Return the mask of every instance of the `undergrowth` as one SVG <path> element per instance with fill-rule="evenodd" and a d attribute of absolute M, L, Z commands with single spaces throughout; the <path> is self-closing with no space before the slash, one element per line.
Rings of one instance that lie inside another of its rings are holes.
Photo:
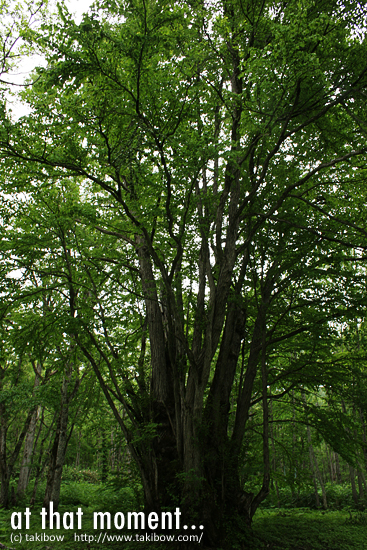
<path fill-rule="evenodd" d="M 116 475 L 112 476 L 104 483 L 91 471 L 79 471 L 69 468 L 64 472 L 59 511 L 62 519 L 64 512 L 74 512 L 75 523 L 73 529 L 42 530 L 40 514 L 45 486 L 45 482 L 40 483 L 35 504 L 32 510 L 30 529 L 26 531 L 24 524 L 21 530 L 12 533 L 23 533 L 22 543 L 15 543 L 10 540 L 11 531 L 10 519 L 12 513 L 19 512 L 23 514 L 33 488 L 31 483 L 24 501 L 11 510 L 0 510 L 0 541 L 5 547 L 21 550 L 81 550 L 136 549 L 142 550 L 153 547 L 158 550 L 163 546 L 158 543 L 148 542 L 105 543 L 97 542 L 98 531 L 93 528 L 93 513 L 97 511 L 110 513 L 136 511 L 143 510 L 142 489 L 137 481 Z M 287 505 L 277 509 L 270 499 L 258 512 L 254 518 L 252 534 L 248 540 L 242 542 L 233 537 L 233 548 L 252 550 L 367 550 L 367 512 L 361 507 L 356 510 L 349 497 L 350 487 L 333 485 L 326 488 L 330 509 L 325 511 L 313 509 L 313 503 L 303 507 L 292 507 L 291 493 L 284 491 L 281 495 Z M 36 533 L 64 536 L 64 541 L 36 540 Z M 76 513 L 79 507 L 83 510 L 82 529 L 77 529 Z M 95 535 L 95 540 L 78 540 L 74 535 Z M 307 492 L 296 495 L 301 502 L 307 501 Z M 31 542 L 24 540 L 26 535 L 35 537 Z M 163 548 L 169 550 L 169 545 L 164 543 Z M 128 532 L 124 528 L 119 534 Z"/>

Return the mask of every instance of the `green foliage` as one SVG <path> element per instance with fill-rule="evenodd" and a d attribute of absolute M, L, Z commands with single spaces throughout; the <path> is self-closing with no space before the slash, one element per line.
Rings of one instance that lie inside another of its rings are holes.
<path fill-rule="evenodd" d="M 367 228 L 365 119 L 367 80 L 367 44 L 360 21 L 367 14 L 362 3 L 333 1 L 243 2 L 232 0 L 198 6 L 189 2 L 138 0 L 131 2 L 97 2 L 77 25 L 64 5 L 24 35 L 45 58 L 47 66 L 37 68 L 19 97 L 30 107 L 29 115 L 13 121 L 4 98 L 0 115 L 1 211 L 1 279 L 2 360 L 10 361 L 0 402 L 15 414 L 32 405 L 42 405 L 46 428 L 45 449 L 55 435 L 54 425 L 68 395 L 82 382 L 78 399 L 68 402 L 70 446 L 64 480 L 64 497 L 70 505 L 85 499 L 86 475 L 71 466 L 98 468 L 100 479 L 107 479 L 126 442 L 125 468 L 134 460 L 144 483 L 146 501 L 158 507 L 179 501 L 198 514 L 203 506 L 211 529 L 211 544 L 221 544 L 226 518 L 233 514 L 233 531 L 241 531 L 240 517 L 250 518 L 267 493 L 271 474 L 279 489 L 298 496 L 324 482 L 317 466 L 331 450 L 355 468 L 365 470 L 367 395 L 364 320 L 366 302 L 365 239 Z M 130 503 L 142 492 L 133 472 L 135 491 L 120 493 L 105 487 L 97 498 L 116 507 L 119 497 Z M 32 364 L 41 364 L 43 375 L 41 389 L 31 393 Z M 24 372 L 17 379 L 16 358 L 24 359 Z"/>
<path fill-rule="evenodd" d="M 257 517 L 254 523 L 254 534 L 257 539 L 256 543 L 252 546 L 253 550 L 258 550 L 269 547 L 275 550 L 294 550 L 302 548 L 309 550 L 323 550 L 329 547 L 335 550 L 361 550 L 367 543 L 366 533 L 363 524 L 351 523 L 347 511 L 317 512 L 305 509 L 291 511 L 287 510 L 271 511 L 265 511 Z"/>
<path fill-rule="evenodd" d="M 63 469 L 63 482 L 68 483 L 72 482 L 77 483 L 83 482 L 93 484 L 97 484 L 99 481 L 99 475 L 97 471 L 89 469 L 80 469 L 76 467 L 68 466 L 66 465 Z"/>
<path fill-rule="evenodd" d="M 279 488 L 279 500 L 280 508 L 288 510 L 298 508 L 303 508 L 316 509 L 315 496 L 312 490 L 312 484 L 310 479 L 308 479 L 308 484 L 298 489 L 297 493 L 292 492 L 292 486 L 288 484 Z M 328 505 L 328 509 L 333 510 L 344 510 L 351 509 L 355 510 L 356 506 L 353 502 L 350 483 L 337 484 L 329 482 L 325 484 Z M 278 508 L 275 491 L 273 489 L 269 498 L 262 505 L 262 509 L 271 509 Z M 319 489 L 319 496 L 321 500 L 321 492 Z"/>

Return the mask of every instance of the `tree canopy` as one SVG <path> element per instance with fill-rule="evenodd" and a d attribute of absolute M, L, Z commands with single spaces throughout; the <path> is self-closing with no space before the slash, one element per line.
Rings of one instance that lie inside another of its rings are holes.
<path fill-rule="evenodd" d="M 3 316 L 23 302 L 52 324 L 69 349 L 77 348 L 91 366 L 126 439 L 141 476 L 147 510 L 158 510 L 179 503 L 186 518 L 201 518 L 209 544 L 224 544 L 228 519 L 247 525 L 270 490 L 269 404 L 296 390 L 300 396 L 316 386 L 335 396 L 353 377 L 352 369 L 338 359 L 341 326 L 363 318 L 366 299 L 366 124 L 367 52 L 364 34 L 365 6 L 359 2 L 236 0 L 205 2 L 129 1 L 98 1 L 77 25 L 61 2 L 58 14 L 29 32 L 28 39 L 45 57 L 47 66 L 36 69 L 21 96 L 31 112 L 16 120 L 3 102 L 0 133 L 3 223 Z M 249 446 L 248 426 L 259 407 L 261 414 L 263 483 L 255 492 L 246 488 L 240 473 Z M 10 274 L 18 269 L 18 280 Z"/>

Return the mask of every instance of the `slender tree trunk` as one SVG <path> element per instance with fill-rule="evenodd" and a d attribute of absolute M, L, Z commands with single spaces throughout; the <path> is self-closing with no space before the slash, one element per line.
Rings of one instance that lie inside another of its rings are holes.
<path fill-rule="evenodd" d="M 40 410 L 39 406 L 32 416 L 32 418 L 27 435 L 25 440 L 23 456 L 17 488 L 16 497 L 17 500 L 23 497 L 27 489 L 30 475 L 33 458 L 33 445 L 35 436 L 36 426 L 39 416 Z"/>
<path fill-rule="evenodd" d="M 361 463 L 360 465 L 359 461 L 357 457 L 357 463 L 358 467 L 356 472 L 357 474 L 358 489 L 359 495 L 359 503 L 361 504 L 364 500 L 364 489 L 363 482 L 365 482 L 364 476 L 362 472 Z M 357 413 L 356 407 L 353 403 L 353 408 L 352 410 L 354 419 L 355 419 L 358 415 L 361 420 L 361 415 Z M 354 437 L 357 442 L 358 439 L 358 434 L 356 429 L 352 432 L 354 433 Z"/>
<path fill-rule="evenodd" d="M 69 406 L 71 402 L 78 390 L 80 382 L 78 378 L 72 391 L 68 391 L 71 380 L 72 372 L 72 363 L 70 363 L 67 374 L 63 377 L 61 396 L 61 402 L 59 415 L 57 420 L 55 437 L 51 451 L 47 479 L 45 494 L 43 504 L 44 508 L 48 508 L 51 501 L 53 502 L 53 508 L 56 512 L 59 504 L 62 472 L 68 443 L 71 433 L 68 435 Z"/>
<path fill-rule="evenodd" d="M 338 453 L 334 452 L 335 463 L 336 477 L 337 483 L 340 484 L 342 483 L 342 479 L 340 465 L 339 457 Z"/>
<path fill-rule="evenodd" d="M 353 500 L 356 505 L 360 504 L 359 503 L 358 493 L 356 488 L 355 477 L 355 469 L 351 466 L 349 464 L 350 482 L 351 480 L 352 494 Z"/>
<path fill-rule="evenodd" d="M 40 446 L 38 452 L 38 458 L 36 467 L 34 485 L 30 501 L 30 505 L 33 506 L 34 505 L 39 481 L 43 473 L 47 463 L 47 457 L 43 460 L 45 443 L 47 441 L 52 429 L 54 423 L 56 418 L 56 414 L 55 414 L 49 427 L 46 432 L 42 438 Z M 36 439 L 35 445 L 37 446 L 37 442 L 41 434 L 44 422 L 44 414 L 45 410 L 43 407 L 41 416 L 40 425 Z M 49 448 L 46 454 L 49 454 L 50 450 Z"/>
<path fill-rule="evenodd" d="M 318 462 L 315 454 L 313 446 L 311 441 L 310 447 L 313 457 L 314 464 L 316 475 L 320 485 L 322 493 L 322 497 L 323 507 L 325 509 L 327 509 L 327 500 L 325 487 L 323 479 L 320 471 L 318 466 Z"/>
<path fill-rule="evenodd" d="M 77 449 L 75 461 L 75 467 L 78 468 L 79 468 L 80 464 L 80 454 L 81 444 L 82 432 L 83 431 L 79 430 L 77 438 Z"/>
<path fill-rule="evenodd" d="M 277 466 L 277 461 L 275 445 L 274 436 L 274 426 L 273 422 L 272 405 L 272 401 L 270 401 L 270 416 L 271 420 L 270 429 L 270 433 L 272 449 L 273 457 L 273 471 L 275 474 L 275 485 L 277 500 L 277 507 L 280 508 L 280 497 L 279 492 L 278 481 L 276 476 Z"/>
<path fill-rule="evenodd" d="M 367 441 L 366 426 L 364 414 L 361 408 L 360 411 L 360 418 L 362 426 L 362 430 L 363 448 L 363 452 L 365 467 L 367 470 Z"/>
<path fill-rule="evenodd" d="M 4 508 L 8 508 L 9 506 L 9 492 L 10 476 L 8 472 L 6 470 L 5 472 L 1 470 L 0 473 L 0 503 Z"/>
<path fill-rule="evenodd" d="M 66 454 L 68 438 L 67 435 L 68 420 L 69 414 L 69 409 L 68 405 L 62 407 L 60 422 L 60 430 L 56 458 L 52 489 L 51 494 L 51 501 L 53 501 L 54 507 L 54 511 L 58 509 L 60 494 L 62 474 Z"/>
<path fill-rule="evenodd" d="M 367 485 L 366 478 L 364 473 L 362 464 L 358 461 L 357 460 L 358 467 L 358 471 L 361 479 L 362 487 L 365 493 L 366 491 L 367 493 Z"/>
<path fill-rule="evenodd" d="M 309 450 L 310 462 L 310 466 L 312 474 L 314 489 L 315 500 L 316 506 L 318 509 L 320 506 L 320 501 L 318 492 L 317 479 L 317 474 L 315 466 L 315 457 L 312 444 L 311 437 L 310 428 L 307 424 L 307 431 Z"/>
<path fill-rule="evenodd" d="M 106 430 L 102 427 L 101 434 L 101 480 L 103 484 L 107 479 L 108 473 L 108 454 L 107 437 Z"/>
<path fill-rule="evenodd" d="M 44 508 L 48 508 L 51 501 L 53 502 L 54 510 L 56 511 L 58 507 L 61 483 L 62 471 L 66 452 L 67 436 L 68 414 L 68 407 L 63 404 L 58 417 L 53 445 L 51 449 L 48 469 L 46 489 L 43 504 Z"/>
<path fill-rule="evenodd" d="M 9 484 L 10 478 L 8 466 L 7 461 L 7 454 L 6 441 L 8 426 L 5 406 L 4 403 L 0 403 L 0 485 L 0 505 L 6 508 L 8 507 L 9 493 Z"/>
<path fill-rule="evenodd" d="M 357 476 L 359 495 L 359 501 L 360 503 L 364 501 L 364 492 L 363 479 L 363 475 L 362 473 L 358 468 L 357 472 Z"/>
<path fill-rule="evenodd" d="M 11 477 L 13 472 L 14 466 L 19 456 L 22 446 L 27 434 L 35 409 L 30 410 L 23 424 L 22 431 L 17 435 L 15 445 L 12 452 L 8 452 L 7 446 L 8 422 L 8 412 L 4 402 L 0 402 L 0 481 L 1 485 L 0 492 L 0 505 L 6 508 L 9 506 L 9 486 Z"/>
<path fill-rule="evenodd" d="M 330 482 L 333 484 L 335 481 L 335 466 L 333 462 L 333 452 L 331 448 L 326 444 L 326 449 L 327 459 L 329 467 L 330 477 Z"/>
<path fill-rule="evenodd" d="M 295 415 L 295 409 L 294 388 L 292 391 L 292 438 L 293 450 L 295 451 L 296 449 L 296 436 Z M 292 467 L 293 471 L 292 474 L 291 489 L 292 497 L 292 501 L 295 502 L 295 487 L 294 480 L 296 475 L 297 469 L 297 463 L 296 459 L 293 463 L 293 457 L 292 459 Z M 292 455 L 294 456 L 295 453 Z"/>
<path fill-rule="evenodd" d="M 16 499 L 20 499 L 25 493 L 28 485 L 32 462 L 33 462 L 33 451 L 36 428 L 40 413 L 40 407 L 37 407 L 32 416 L 24 445 L 23 457 L 21 466 L 17 488 Z M 41 364 L 37 363 L 35 370 L 34 390 L 39 386 L 41 379 Z"/>
<path fill-rule="evenodd" d="M 110 451 L 110 467 L 112 472 L 116 471 L 115 470 L 116 454 L 116 449 L 114 441 L 114 429 L 112 426 L 111 430 L 110 439 L 110 446 L 111 444 Z"/>
<path fill-rule="evenodd" d="M 359 501 L 355 480 L 355 469 L 349 464 L 348 463 L 350 478 L 352 490 L 352 494 L 353 500 L 356 505 L 358 505 Z M 346 406 L 344 400 L 341 400 L 342 408 L 343 411 L 346 415 L 347 411 Z M 353 408 L 353 412 L 354 414 L 354 410 Z"/>
<path fill-rule="evenodd" d="M 309 424 L 307 426 L 307 433 L 309 449 L 310 458 L 310 462 L 313 473 L 313 477 L 315 493 L 316 505 L 319 506 L 319 500 L 317 488 L 317 481 L 319 482 L 322 492 L 322 496 L 323 508 L 327 510 L 327 500 L 325 487 L 314 450 L 312 442 L 311 432 Z M 306 398 L 303 392 L 302 398 L 306 406 Z"/>

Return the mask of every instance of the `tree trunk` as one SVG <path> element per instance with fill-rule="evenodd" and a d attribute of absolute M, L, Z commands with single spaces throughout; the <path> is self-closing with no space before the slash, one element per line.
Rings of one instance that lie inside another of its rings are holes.
<path fill-rule="evenodd" d="M 72 375 L 72 363 L 70 363 L 68 370 L 63 379 L 62 385 L 60 410 L 57 421 L 56 427 L 56 431 L 52 448 L 50 453 L 49 468 L 48 467 L 47 481 L 43 505 L 47 509 L 51 501 L 53 502 L 53 510 L 57 511 L 59 505 L 61 482 L 63 467 L 65 459 L 68 442 L 71 434 L 67 434 L 69 415 L 69 408 L 72 400 L 78 391 L 80 380 L 77 380 L 72 391 L 68 392 L 69 387 Z"/>
<path fill-rule="evenodd" d="M 16 500 L 18 500 L 24 496 L 28 485 L 31 468 L 33 457 L 33 450 L 36 428 L 40 412 L 40 407 L 37 407 L 32 416 L 31 420 L 25 441 L 24 446 L 23 456 L 18 482 L 16 496 Z M 40 363 L 36 364 L 35 371 L 34 391 L 39 386 L 41 379 L 40 375 L 42 367 Z"/>
<path fill-rule="evenodd" d="M 273 471 L 276 475 L 277 467 L 277 461 L 275 445 L 274 434 L 273 414 L 272 413 L 272 401 L 270 401 L 270 410 L 271 424 L 270 433 L 272 449 L 273 457 Z M 277 477 L 275 475 L 275 485 L 277 501 L 277 507 L 280 508 L 280 497 L 278 483 Z"/>
<path fill-rule="evenodd" d="M 362 433 L 363 445 L 362 450 L 363 448 L 363 454 L 364 458 L 365 468 L 367 468 L 367 437 L 366 430 L 365 417 L 363 412 L 362 409 L 359 409 L 360 414 L 360 418 L 362 426 Z"/>
<path fill-rule="evenodd" d="M 102 483 L 106 482 L 108 474 L 108 455 L 107 436 L 106 429 L 102 427 L 101 434 L 101 479 Z"/>
<path fill-rule="evenodd" d="M 313 471 L 315 493 L 316 503 L 319 507 L 319 499 L 317 489 L 317 479 L 319 483 L 322 491 L 323 508 L 327 510 L 327 500 L 325 488 L 321 473 L 319 469 L 317 460 L 312 443 L 310 427 L 311 426 L 307 425 L 307 434 L 308 438 L 309 448 L 311 467 Z"/>
<path fill-rule="evenodd" d="M 363 475 L 362 473 L 358 468 L 357 473 L 358 486 L 359 494 L 359 501 L 360 503 L 364 501 L 364 492 L 363 479 Z"/>
<path fill-rule="evenodd" d="M 67 443 L 68 410 L 68 407 L 65 402 L 61 407 L 57 423 L 56 432 L 53 445 L 50 454 L 46 488 L 43 504 L 44 508 L 48 508 L 51 501 L 53 502 L 54 509 L 56 512 L 58 508 L 61 484 L 62 471 L 66 453 Z"/>
<path fill-rule="evenodd" d="M 33 445 L 35 436 L 36 426 L 39 416 L 39 407 L 32 416 L 32 417 L 25 441 L 24 448 L 22 463 L 20 468 L 20 472 L 17 487 L 16 497 L 17 501 L 23 497 L 25 493 L 28 486 L 29 479 L 33 457 Z"/>
<path fill-rule="evenodd" d="M 79 430 L 77 438 L 77 445 L 75 463 L 75 468 L 79 468 L 80 464 L 80 454 L 81 446 L 82 432 L 83 431 Z"/>
<path fill-rule="evenodd" d="M 7 449 L 8 419 L 8 411 L 4 402 L 0 402 L 0 481 L 1 485 L 0 492 L 0 505 L 6 508 L 9 506 L 9 485 L 15 464 L 19 456 L 22 446 L 27 434 L 35 409 L 30 410 L 23 424 L 22 430 L 16 438 L 15 445 L 12 452 L 10 454 Z M 1 372 L 3 374 L 2 369 Z"/>
<path fill-rule="evenodd" d="M 340 484 L 342 483 L 342 479 L 341 474 L 339 457 L 338 453 L 334 452 L 335 461 L 336 479 L 338 484 Z"/>
<path fill-rule="evenodd" d="M 35 470 L 35 476 L 34 485 L 30 501 L 30 505 L 33 506 L 35 502 L 36 495 L 39 482 L 47 463 L 47 457 L 43 460 L 45 443 L 47 441 L 52 429 L 56 416 L 56 412 L 46 433 L 43 437 L 38 451 L 38 457 L 37 464 Z M 40 437 L 44 422 L 44 415 L 45 409 L 43 406 L 42 411 L 40 425 L 36 439 L 35 445 L 37 446 L 38 439 Z M 48 448 L 47 454 L 49 454 L 49 450 Z"/>
<path fill-rule="evenodd" d="M 352 495 L 355 505 L 358 505 L 359 503 L 358 493 L 356 488 L 355 477 L 355 469 L 350 465 L 348 465 L 349 467 L 350 478 L 352 490 Z"/>
<path fill-rule="evenodd" d="M 0 484 L 1 482 L 0 491 L 0 505 L 5 508 L 9 508 L 9 486 L 11 477 L 8 471 L 6 471 L 0 470 Z"/>
<path fill-rule="evenodd" d="M 310 463 L 310 467 L 312 474 L 314 489 L 315 501 L 317 509 L 318 508 L 320 507 L 320 503 L 318 491 L 317 480 L 317 475 L 315 466 L 314 455 L 311 438 L 310 428 L 307 424 L 307 432 L 309 448 Z"/>
<path fill-rule="evenodd" d="M 7 460 L 6 435 L 7 437 L 8 426 L 5 407 L 4 403 L 0 403 L 0 481 L 1 485 L 0 490 L 0 505 L 6 508 L 8 507 L 9 497 L 9 489 L 10 475 Z"/>

